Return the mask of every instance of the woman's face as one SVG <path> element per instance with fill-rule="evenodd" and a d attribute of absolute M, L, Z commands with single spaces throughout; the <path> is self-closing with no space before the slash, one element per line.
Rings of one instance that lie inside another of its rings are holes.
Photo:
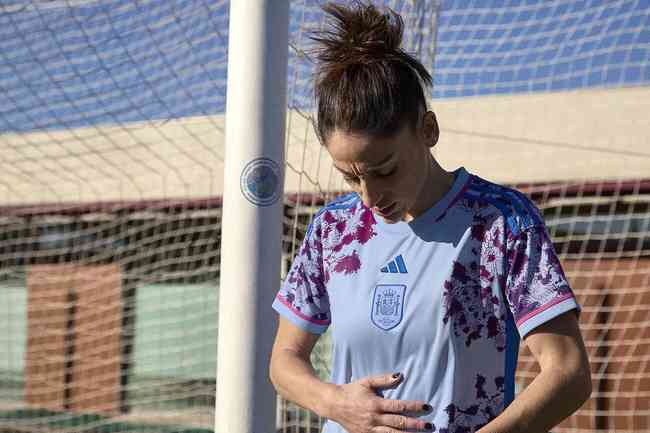
<path fill-rule="evenodd" d="M 431 177 L 432 156 L 429 149 L 437 142 L 439 133 L 435 115 L 427 111 L 422 122 L 414 132 L 407 124 L 389 138 L 378 138 L 361 133 L 336 130 L 329 136 L 326 145 L 336 168 L 343 174 L 344 178 L 354 191 L 359 194 L 366 206 L 389 223 L 412 220 L 427 208 L 425 186 Z"/>

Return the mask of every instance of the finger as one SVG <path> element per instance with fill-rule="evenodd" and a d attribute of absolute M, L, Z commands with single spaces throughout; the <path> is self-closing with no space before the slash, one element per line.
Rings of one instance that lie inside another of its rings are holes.
<path fill-rule="evenodd" d="M 422 401 L 403 400 L 385 399 L 381 399 L 379 403 L 381 410 L 386 413 L 402 414 L 408 412 L 427 412 L 431 410 L 431 406 Z"/>
<path fill-rule="evenodd" d="M 401 430 L 397 430 L 386 426 L 381 426 L 377 427 L 373 427 L 371 430 L 372 433 L 405 433 Z"/>
<path fill-rule="evenodd" d="M 373 389 L 389 389 L 394 387 L 400 383 L 404 376 L 400 373 L 392 373 L 394 374 L 389 374 L 374 376 L 370 376 L 363 379 L 362 382 L 369 387 Z"/>
<path fill-rule="evenodd" d="M 397 415 L 380 415 L 377 419 L 378 424 L 382 426 L 386 426 L 393 427 L 401 431 L 404 430 L 421 430 L 423 431 L 432 429 L 432 424 L 426 421 L 421 420 L 405 416 Z"/>

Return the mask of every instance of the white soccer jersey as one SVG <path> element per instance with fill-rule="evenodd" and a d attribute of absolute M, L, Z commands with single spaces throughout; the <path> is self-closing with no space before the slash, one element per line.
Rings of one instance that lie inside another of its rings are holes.
<path fill-rule="evenodd" d="M 332 383 L 348 383 L 370 375 L 402 372 L 406 378 L 397 388 L 383 392 L 384 398 L 423 400 L 433 406 L 433 411 L 420 417 L 433 424 L 436 432 L 473 432 L 496 417 L 514 399 L 514 377 L 520 338 L 541 324 L 578 306 L 565 277 L 538 210 L 522 193 L 486 181 L 461 169 L 456 171 L 454 185 L 437 204 L 409 223 L 388 224 L 371 212 L 354 193 L 325 206 L 315 217 L 273 305 L 279 313 L 296 325 L 312 333 L 322 333 L 330 326 L 332 333 Z M 338 424 L 328 420 L 323 432 L 345 432 Z"/>

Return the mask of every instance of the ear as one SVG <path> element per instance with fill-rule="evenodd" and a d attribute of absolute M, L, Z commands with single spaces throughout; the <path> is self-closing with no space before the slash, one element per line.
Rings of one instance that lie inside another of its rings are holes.
<path fill-rule="evenodd" d="M 431 111 L 427 111 L 424 116 L 423 120 L 422 131 L 425 142 L 428 147 L 433 148 L 437 143 L 439 138 L 440 132 L 439 127 L 435 113 Z"/>

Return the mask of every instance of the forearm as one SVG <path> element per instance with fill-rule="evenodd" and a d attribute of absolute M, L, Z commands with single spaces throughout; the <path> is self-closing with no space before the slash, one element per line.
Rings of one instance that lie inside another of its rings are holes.
<path fill-rule="evenodd" d="M 323 417 L 328 417 L 330 402 L 329 396 L 335 391 L 336 386 L 319 379 L 310 362 L 302 358 L 295 352 L 285 349 L 279 349 L 273 352 L 270 369 L 271 380 L 279 394 L 283 397 Z"/>
<path fill-rule="evenodd" d="M 588 372 L 581 370 L 569 372 L 560 368 L 543 370 L 524 391 L 513 401 L 511 405 L 494 420 L 476 433 L 547 433 L 555 426 L 578 409 L 588 397 L 591 389 L 591 384 Z"/>

